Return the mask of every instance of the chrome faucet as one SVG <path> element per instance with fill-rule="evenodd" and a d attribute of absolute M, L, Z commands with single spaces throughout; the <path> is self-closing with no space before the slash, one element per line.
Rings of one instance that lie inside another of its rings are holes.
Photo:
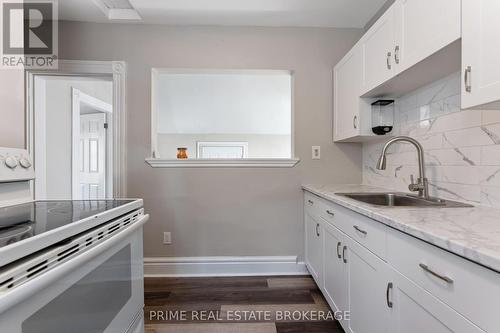
<path fill-rule="evenodd" d="M 411 175 L 411 182 L 408 187 L 410 191 L 414 192 L 418 192 L 418 196 L 425 199 L 429 199 L 428 180 L 425 176 L 424 161 L 424 153 L 422 145 L 416 140 L 410 137 L 403 136 L 399 136 L 393 138 L 387 142 L 384 146 L 380 157 L 376 167 L 380 170 L 386 170 L 386 151 L 393 143 L 398 142 L 407 142 L 414 145 L 416 147 L 418 155 L 419 173 L 419 177 L 415 184 L 413 175 Z"/>

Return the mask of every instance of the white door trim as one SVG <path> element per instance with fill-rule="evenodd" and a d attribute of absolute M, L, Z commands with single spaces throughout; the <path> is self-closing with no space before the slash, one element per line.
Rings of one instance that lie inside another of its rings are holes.
<path fill-rule="evenodd" d="M 299 262 L 296 256 L 217 256 L 215 257 L 147 257 L 144 260 L 144 273 L 146 277 L 178 277 L 201 276 L 254 276 L 287 275 L 309 275 L 304 262 Z"/>
<path fill-rule="evenodd" d="M 34 133 L 34 81 L 37 76 L 57 75 L 68 76 L 112 76 L 113 84 L 113 110 L 112 123 L 114 127 L 113 134 L 113 156 L 112 160 L 113 176 L 113 197 L 118 198 L 126 197 L 127 193 L 126 166 L 126 118 L 127 114 L 126 95 L 126 63 L 122 61 L 93 61 L 71 60 L 59 60 L 59 68 L 56 70 L 35 70 L 26 72 L 26 102 L 27 110 L 26 123 L 27 135 L 26 142 L 30 158 L 34 161 L 35 146 Z"/>

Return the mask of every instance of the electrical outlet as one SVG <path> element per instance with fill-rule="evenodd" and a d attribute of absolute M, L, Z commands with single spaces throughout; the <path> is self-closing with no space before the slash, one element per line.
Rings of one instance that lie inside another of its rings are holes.
<path fill-rule="evenodd" d="M 171 232 L 164 232 L 163 235 L 163 244 L 170 244 L 172 243 L 171 236 Z"/>
<path fill-rule="evenodd" d="M 321 157 L 320 146 L 312 146 L 312 159 L 315 160 L 319 160 Z"/>

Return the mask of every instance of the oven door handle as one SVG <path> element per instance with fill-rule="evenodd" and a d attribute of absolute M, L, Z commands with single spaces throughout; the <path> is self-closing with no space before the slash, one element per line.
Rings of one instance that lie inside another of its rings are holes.
<path fill-rule="evenodd" d="M 76 270 L 84 265 L 90 260 L 96 257 L 115 246 L 119 242 L 125 239 L 145 224 L 149 219 L 149 214 L 145 214 L 136 222 L 132 224 L 106 241 L 93 247 L 65 263 L 58 266 L 25 283 L 19 287 L 0 295 L 0 314 L 1 314 L 16 305 L 24 301 L 62 278 L 66 275 Z"/>

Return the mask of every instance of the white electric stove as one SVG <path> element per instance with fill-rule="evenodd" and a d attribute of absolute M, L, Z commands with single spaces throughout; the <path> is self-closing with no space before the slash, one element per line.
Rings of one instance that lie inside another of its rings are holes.
<path fill-rule="evenodd" d="M 142 228 L 149 218 L 143 211 L 141 199 L 70 201 L 32 201 L 33 168 L 26 152 L 18 149 L 0 148 L 0 332 L 19 333 L 81 333 L 94 332 L 117 333 L 143 333 L 143 241 Z"/>

